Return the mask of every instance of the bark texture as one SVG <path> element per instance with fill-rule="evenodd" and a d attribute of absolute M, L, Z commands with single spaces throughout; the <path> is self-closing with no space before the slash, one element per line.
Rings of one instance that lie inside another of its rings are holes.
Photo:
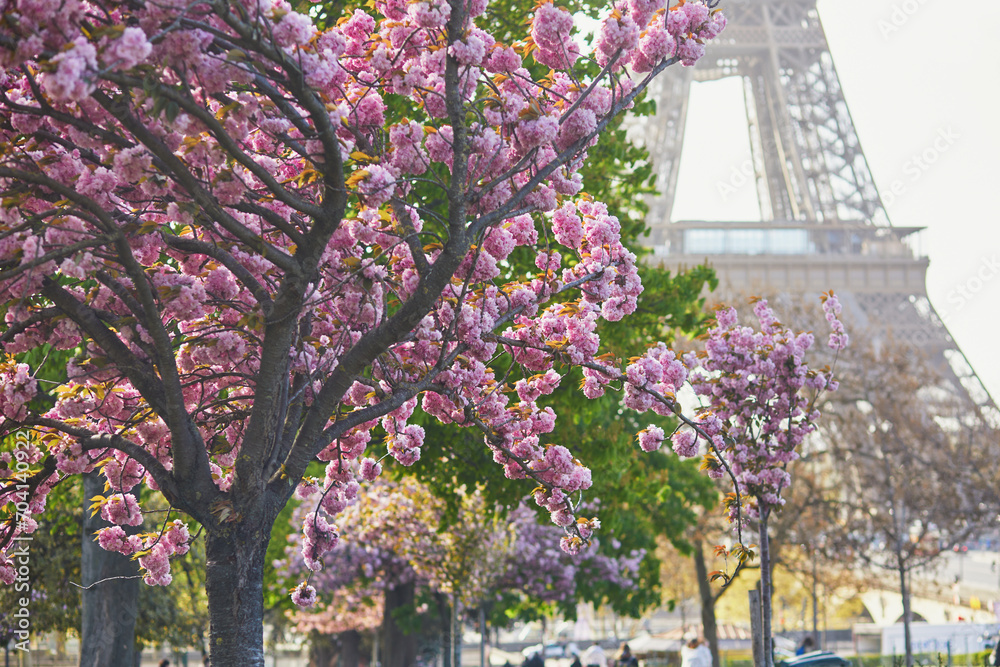
<path fill-rule="evenodd" d="M 712 655 L 713 667 L 720 666 L 717 624 L 715 606 L 717 598 L 711 587 L 708 574 L 702 541 L 698 540 L 694 544 L 694 559 L 701 603 L 701 617 L 703 629 L 703 635 L 709 646 Z"/>
<path fill-rule="evenodd" d="M 137 652 L 135 648 L 135 625 L 138 612 L 139 578 L 101 581 L 113 577 L 136 577 L 139 573 L 138 564 L 126 556 L 102 549 L 94 538 L 94 532 L 111 524 L 103 520 L 99 514 L 90 516 L 90 498 L 104 493 L 104 476 L 97 471 L 84 475 L 84 521 L 82 543 L 81 578 L 85 589 L 82 593 L 80 667 L 133 667 L 137 662 Z"/>
<path fill-rule="evenodd" d="M 761 629 L 764 649 L 763 664 L 767 667 L 773 667 L 774 663 L 772 628 L 772 588 L 771 565 L 768 531 L 768 522 L 769 510 L 765 508 L 760 511 L 759 525 L 761 588 L 760 596 L 761 616 Z"/>
<path fill-rule="evenodd" d="M 416 661 L 417 649 L 417 634 L 407 634 L 399 625 L 392 612 L 408 605 L 412 605 L 414 601 L 415 587 L 412 583 L 402 584 L 386 591 L 383 621 L 381 630 L 382 640 L 382 667 L 412 667 Z"/>
<path fill-rule="evenodd" d="M 437 603 L 439 616 L 441 625 L 440 646 L 440 653 L 442 656 L 442 667 L 452 667 L 451 618 L 451 606 L 447 596 L 442 593 L 435 593 L 435 599 Z"/>
<path fill-rule="evenodd" d="M 337 638 L 334 636 L 314 631 L 310 633 L 309 642 L 309 667 L 338 667 L 337 662 L 339 654 L 337 647 Z"/>
<path fill-rule="evenodd" d="M 906 667 L 913 667 L 914 660 L 912 648 L 912 631 L 911 624 L 912 620 L 911 599 L 908 583 L 908 575 L 906 567 L 901 562 L 898 568 L 898 572 L 900 580 L 900 590 L 902 599 L 903 607 L 904 641 L 905 645 L 905 661 Z"/>
<path fill-rule="evenodd" d="M 206 538 L 206 585 L 210 614 L 211 667 L 262 667 L 264 663 L 263 630 L 263 595 L 262 588 L 265 554 L 271 527 L 271 520 L 247 518 L 215 533 L 209 532 Z"/>
<path fill-rule="evenodd" d="M 361 663 L 361 636 L 359 632 L 355 630 L 352 630 L 340 633 L 339 637 L 340 641 L 340 658 L 339 667 L 358 667 Z M 336 667 L 334 664 L 330 667 Z"/>

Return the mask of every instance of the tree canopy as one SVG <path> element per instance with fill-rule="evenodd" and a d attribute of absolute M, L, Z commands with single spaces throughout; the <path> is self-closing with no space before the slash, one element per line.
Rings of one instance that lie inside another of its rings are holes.
<path fill-rule="evenodd" d="M 434 419 L 480 430 L 493 457 L 510 478 L 531 478 L 540 486 L 534 497 L 567 532 L 561 544 L 570 553 L 584 548 L 600 521 L 577 515 L 572 495 L 591 486 L 591 472 L 562 444 L 545 443 L 556 413 L 542 403 L 572 366 L 584 366 L 585 395 L 595 397 L 617 382 L 630 386 L 618 359 L 603 357 L 596 325 L 634 313 L 641 290 L 635 255 L 621 243 L 621 224 L 602 203 L 580 192 L 580 170 L 596 137 L 667 65 L 696 63 L 726 20 L 703 1 L 670 8 L 633 0 L 603 19 L 584 69 L 568 11 L 543 2 L 520 41 L 502 44 L 480 23 L 486 1 L 381 2 L 337 16 L 322 27 L 284 2 L 15 2 L 5 3 L 0 31 L 0 301 L 3 305 L 0 430 L 31 434 L 15 446 L 0 497 L 12 506 L 0 536 L 5 549 L 32 530 L 56 481 L 100 467 L 111 488 L 98 507 L 112 526 L 101 530 L 100 546 L 136 557 L 150 585 L 170 583 L 171 559 L 189 551 L 195 522 L 205 534 L 213 665 L 261 663 L 262 571 L 271 526 L 294 492 L 322 491 L 321 511 L 303 525 L 306 564 L 315 564 L 340 538 L 332 520 L 357 495 L 358 481 L 379 476 L 384 451 L 404 466 L 420 459 L 426 431 L 411 418 L 418 405 Z M 122 529 L 143 522 L 142 486 L 161 494 L 169 509 L 158 531 L 131 536 Z M 49 381 L 32 355 L 43 344 L 73 353 L 64 381 Z M 518 246 L 535 256 L 531 272 L 503 280 L 501 268 Z M 657 381 L 628 391 L 655 393 L 663 415 L 678 409 Z M 326 461 L 322 479 L 306 477 L 307 465 Z M 17 576 L 5 555 L 0 574 L 7 583 Z M 523 66 L 525 57 L 551 69 L 541 74 Z"/>

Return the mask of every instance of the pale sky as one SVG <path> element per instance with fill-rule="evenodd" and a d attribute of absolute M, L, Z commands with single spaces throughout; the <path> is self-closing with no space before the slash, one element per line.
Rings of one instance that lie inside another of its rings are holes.
<path fill-rule="evenodd" d="M 931 301 L 996 402 L 1000 400 L 1000 343 L 1000 165 L 1000 1 L 958 5 L 951 0 L 818 0 L 819 10 L 842 85 L 865 154 L 893 225 L 926 227 L 914 246 L 931 259 L 926 285 Z M 742 89 L 736 78 L 708 84 L 694 84 L 673 219 L 759 220 L 753 181 L 734 190 L 719 187 L 719 183 L 740 184 L 739 171 L 750 157 Z"/>

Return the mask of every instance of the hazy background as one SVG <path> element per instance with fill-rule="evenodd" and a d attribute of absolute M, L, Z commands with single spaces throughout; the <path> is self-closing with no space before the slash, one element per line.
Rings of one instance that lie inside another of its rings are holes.
<path fill-rule="evenodd" d="M 1000 227 L 996 201 L 1000 188 L 1000 2 L 956 3 L 950 0 L 819 0 L 818 6 L 843 89 L 866 156 L 893 225 L 926 227 L 912 245 L 929 258 L 928 291 L 931 301 L 995 400 L 1000 400 L 1000 311 Z M 694 85 L 673 218 L 703 220 L 757 220 L 759 213 L 753 181 L 733 192 L 722 188 L 750 157 L 742 86 L 737 78 Z M 934 162 L 920 166 L 912 159 L 926 153 Z M 889 190 L 897 180 L 902 193 L 894 197 Z"/>

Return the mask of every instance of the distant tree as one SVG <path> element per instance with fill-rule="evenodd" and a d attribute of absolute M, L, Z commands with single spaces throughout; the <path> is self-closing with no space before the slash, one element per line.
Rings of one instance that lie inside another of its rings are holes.
<path fill-rule="evenodd" d="M 448 651 L 460 649 L 460 619 L 489 614 L 504 626 L 515 618 L 537 619 L 558 606 L 569 610 L 590 591 L 577 585 L 589 576 L 626 589 L 635 585 L 644 553 L 632 551 L 612 558 L 603 554 L 596 540 L 582 552 L 571 556 L 558 548 L 561 531 L 524 503 L 508 514 L 486 504 L 482 490 L 456 490 L 462 498 L 457 516 L 449 515 L 443 502 L 410 477 L 397 482 L 379 481 L 360 490 L 359 501 L 341 514 L 345 537 L 324 558 L 324 569 L 309 577 L 317 593 L 316 609 L 295 611 L 291 616 L 298 629 L 327 635 L 378 629 L 383 664 L 412 664 L 422 632 L 431 627 L 440 631 L 440 641 L 434 642 L 449 662 L 456 660 Z M 306 571 L 300 552 L 291 547 L 278 571 L 286 580 L 295 580 Z M 301 515 L 315 510 L 315 497 L 297 509 Z"/>
<path fill-rule="evenodd" d="M 912 345 L 888 338 L 852 351 L 845 359 L 844 384 L 820 429 L 821 442 L 828 460 L 827 479 L 837 494 L 837 504 L 828 506 L 830 513 L 824 525 L 825 548 L 840 562 L 861 563 L 895 573 L 903 601 L 907 666 L 913 665 L 911 622 L 912 572 L 937 560 L 943 552 L 969 539 L 996 518 L 996 506 L 988 501 L 995 492 L 973 482 L 979 473 L 974 467 L 986 452 L 993 451 L 997 443 L 982 439 L 975 410 Z"/>
<path fill-rule="evenodd" d="M 57 486 L 50 492 L 49 513 L 38 519 L 38 525 L 30 541 L 24 542 L 28 554 L 26 572 L 22 577 L 20 573 L 13 586 L 0 586 L 0 607 L 3 611 L 0 621 L 0 633 L 8 628 L 13 632 L 19 629 L 23 634 L 12 634 L 10 648 L 14 652 L 14 645 L 42 633 L 52 633 L 63 639 L 67 632 L 80 629 L 80 589 L 73 585 L 80 582 L 80 552 L 82 505 L 81 485 L 77 482 Z M 29 600 L 26 617 L 18 618 L 12 615 L 22 608 L 21 599 Z M 31 625 L 26 628 L 20 623 L 25 620 Z"/>

